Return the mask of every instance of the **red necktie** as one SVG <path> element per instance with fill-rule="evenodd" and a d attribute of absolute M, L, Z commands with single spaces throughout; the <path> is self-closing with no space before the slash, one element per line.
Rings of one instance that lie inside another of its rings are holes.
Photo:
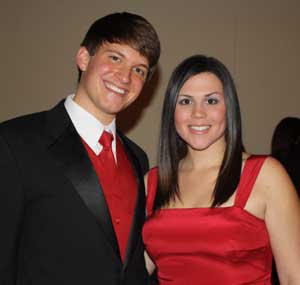
<path fill-rule="evenodd" d="M 114 156 L 112 150 L 112 142 L 114 138 L 112 134 L 104 130 L 99 140 L 99 142 L 102 146 L 103 148 L 101 152 L 98 156 L 98 157 L 103 164 L 106 170 L 105 174 L 111 178 L 113 178 L 115 174 L 116 169 L 116 165 Z"/>

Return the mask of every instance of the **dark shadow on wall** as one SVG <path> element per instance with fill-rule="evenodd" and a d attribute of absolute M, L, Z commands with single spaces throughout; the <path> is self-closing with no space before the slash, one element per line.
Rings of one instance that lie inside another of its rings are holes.
<path fill-rule="evenodd" d="M 156 93 L 158 86 L 160 82 L 160 76 L 161 72 L 159 66 L 154 73 L 150 81 L 146 83 L 142 92 L 136 101 L 131 105 L 120 113 L 117 117 L 117 122 L 118 128 L 124 133 L 126 133 L 132 129 L 138 122 L 141 117 L 143 112 L 151 103 Z"/>

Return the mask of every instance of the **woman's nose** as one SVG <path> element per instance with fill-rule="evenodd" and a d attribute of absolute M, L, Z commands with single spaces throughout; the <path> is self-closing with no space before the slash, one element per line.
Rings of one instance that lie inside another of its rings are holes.
<path fill-rule="evenodd" d="M 201 104 L 196 104 L 193 106 L 192 115 L 194 117 L 201 118 L 206 116 L 205 107 Z"/>

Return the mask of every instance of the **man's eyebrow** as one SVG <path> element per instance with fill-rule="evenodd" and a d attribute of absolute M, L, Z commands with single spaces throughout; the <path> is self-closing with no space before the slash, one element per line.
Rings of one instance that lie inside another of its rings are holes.
<path fill-rule="evenodd" d="M 111 49 L 107 49 L 106 52 L 116 53 L 117 54 L 122 57 L 124 57 L 126 56 L 122 53 L 116 50 Z"/>
<path fill-rule="evenodd" d="M 107 49 L 106 52 L 109 52 L 118 54 L 120 57 L 125 58 L 125 55 L 123 53 L 113 49 Z M 149 68 L 149 66 L 147 64 L 141 63 L 139 64 L 138 65 L 138 66 L 142 66 L 148 70 Z"/>
<path fill-rule="evenodd" d="M 148 70 L 149 70 L 149 66 L 145 64 L 142 63 L 138 65 L 141 66 Z"/>

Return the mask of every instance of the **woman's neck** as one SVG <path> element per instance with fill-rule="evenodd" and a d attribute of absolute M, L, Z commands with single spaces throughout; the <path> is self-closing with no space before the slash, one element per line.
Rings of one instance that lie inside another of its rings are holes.
<path fill-rule="evenodd" d="M 179 166 L 181 170 L 195 170 L 206 169 L 212 167 L 220 167 L 223 160 L 224 155 L 225 151 L 225 146 L 224 142 L 219 144 L 213 145 L 208 148 L 204 150 L 195 150 L 188 146 L 188 152 L 186 156 L 181 161 Z"/>

